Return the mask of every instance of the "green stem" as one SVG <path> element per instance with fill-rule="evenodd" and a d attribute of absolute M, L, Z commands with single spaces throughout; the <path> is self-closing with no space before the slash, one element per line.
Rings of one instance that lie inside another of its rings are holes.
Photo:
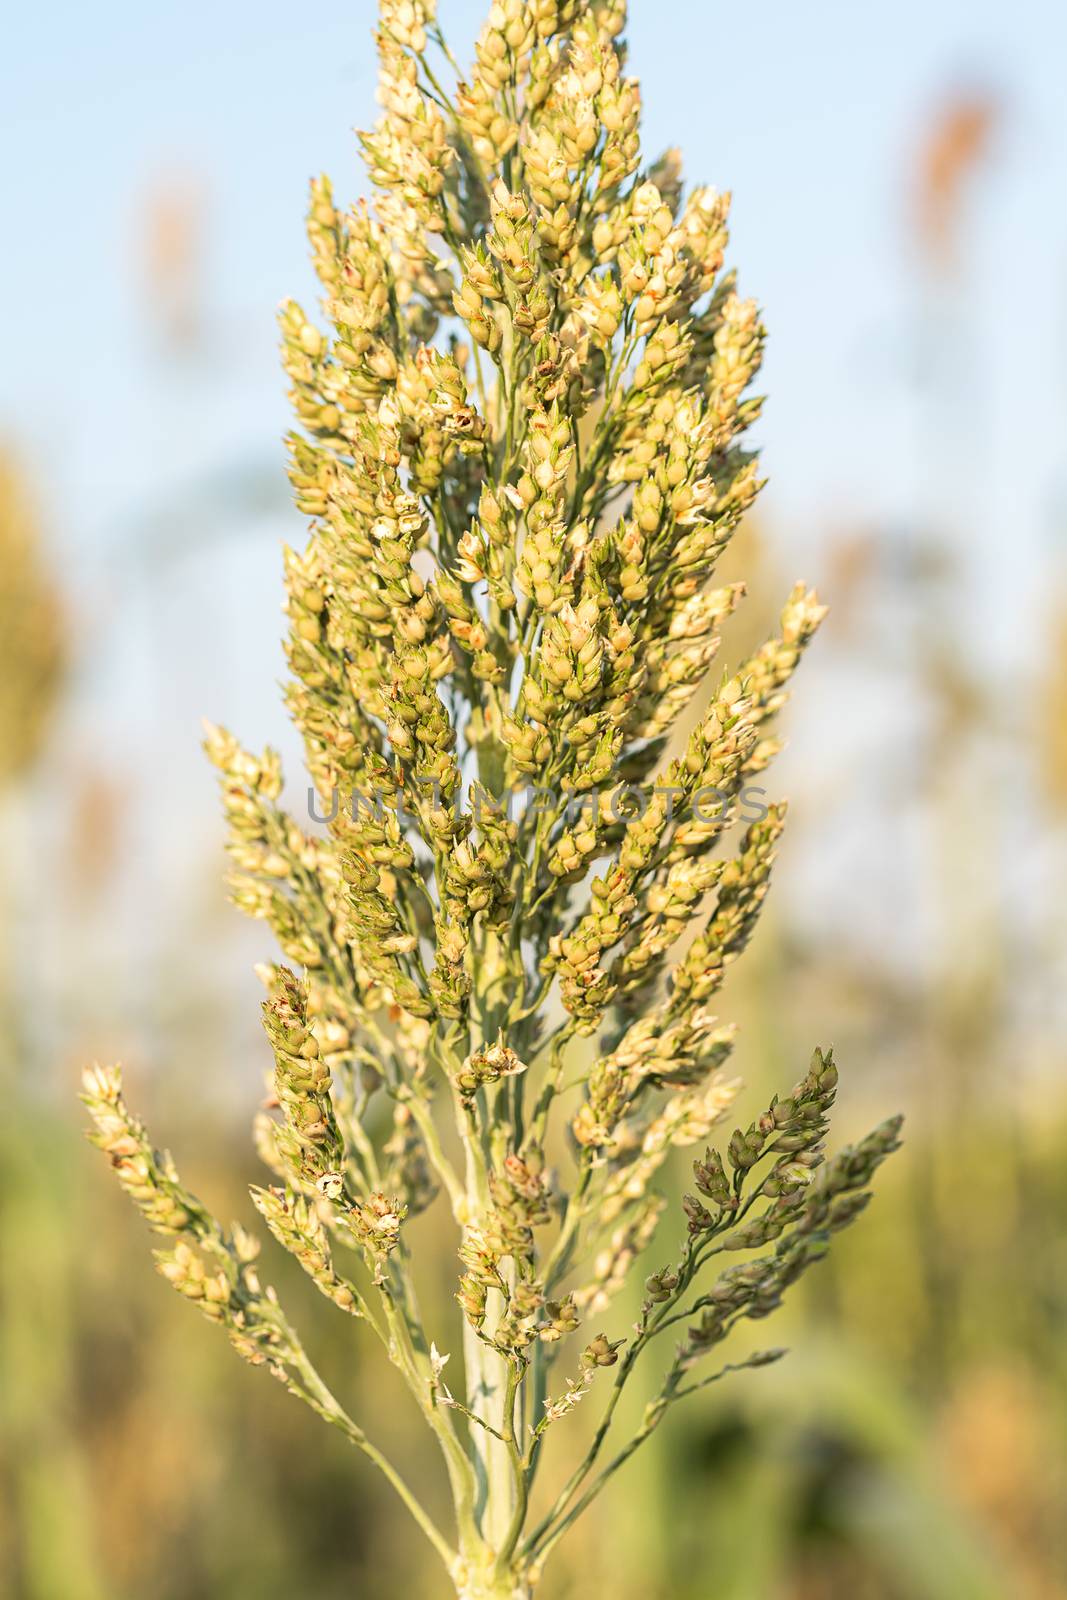
<path fill-rule="evenodd" d="M 513 1435 L 514 1381 L 502 1355 L 465 1319 L 464 1324 L 464 1353 L 468 1408 L 487 1427 L 471 1430 L 470 1442 L 478 1484 L 478 1521 L 482 1537 L 496 1552 L 503 1549 L 511 1533 L 520 1492 L 513 1470 L 512 1444 L 502 1442 Z M 494 1036 L 496 1003 L 494 998 L 504 974 L 502 942 L 497 935 L 488 931 L 474 948 L 475 972 L 471 998 L 469 1025 L 471 1046 Z M 465 1208 L 468 1227 L 487 1214 L 491 1203 L 488 1156 L 473 1120 L 458 1112 L 457 1120 L 466 1155 L 466 1185 Z M 490 1291 L 486 1333 L 491 1337 L 493 1320 L 498 1314 L 499 1291 Z"/>
<path fill-rule="evenodd" d="M 433 1117 L 432 1106 L 416 1092 L 407 1092 L 398 1096 L 402 1103 L 408 1106 L 423 1138 L 431 1164 L 444 1185 L 449 1197 L 454 1217 L 457 1222 L 462 1222 L 465 1194 L 464 1186 L 442 1147 L 440 1135 Z"/>
<path fill-rule="evenodd" d="M 300 1382 L 293 1387 L 326 1420 L 336 1427 L 377 1466 L 393 1487 L 450 1572 L 454 1569 L 457 1554 L 434 1523 L 402 1476 L 380 1449 L 369 1440 L 361 1428 L 352 1420 L 320 1377 L 293 1331 L 282 1317 L 281 1322 L 289 1345 L 288 1364 L 299 1374 Z"/>

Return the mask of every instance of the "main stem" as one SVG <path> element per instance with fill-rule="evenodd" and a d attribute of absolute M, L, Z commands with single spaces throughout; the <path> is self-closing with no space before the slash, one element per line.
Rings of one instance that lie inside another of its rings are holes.
<path fill-rule="evenodd" d="M 494 1551 L 502 1550 L 507 1538 L 515 1508 L 512 1465 L 507 1446 L 502 1440 L 475 1423 L 470 1429 L 478 1483 L 478 1509 L 481 1534 Z M 468 1323 L 464 1329 L 464 1352 L 468 1409 L 499 1433 L 505 1431 L 504 1398 L 507 1386 L 507 1376 L 503 1359 L 483 1342 Z"/>
<path fill-rule="evenodd" d="M 514 1420 L 508 1414 L 511 1392 L 507 1360 L 464 1320 L 464 1357 L 468 1409 L 487 1426 L 472 1422 L 469 1433 L 478 1483 L 477 1517 L 484 1547 L 484 1571 L 470 1573 L 476 1585 L 459 1591 L 466 1600 L 486 1599 L 517 1600 L 529 1592 L 513 1583 L 509 1545 L 514 1545 L 519 1498 L 515 1454 L 500 1435 L 510 1435 Z M 505 950 L 497 934 L 487 931 L 478 944 L 470 1011 L 470 1043 L 472 1050 L 495 1039 L 503 1012 L 501 992 L 506 973 Z M 473 1120 L 463 1119 L 462 1131 L 466 1154 L 466 1209 L 472 1223 L 484 1215 L 490 1203 L 489 1172 L 492 1150 L 485 1148 Z M 498 1292 L 489 1292 L 485 1332 L 491 1334 L 502 1309 Z M 502 1130 L 493 1129 L 489 1141 Z"/>
<path fill-rule="evenodd" d="M 466 1580 L 461 1579 L 457 1585 L 457 1600 L 532 1600 L 533 1592 L 525 1581 L 513 1577 L 507 1573 L 499 1575 L 495 1563 L 484 1573 L 473 1569 Z"/>

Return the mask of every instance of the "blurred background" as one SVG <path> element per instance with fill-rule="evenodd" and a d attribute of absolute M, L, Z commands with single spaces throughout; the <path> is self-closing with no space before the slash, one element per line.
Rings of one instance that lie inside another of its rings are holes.
<path fill-rule="evenodd" d="M 721 1008 L 743 1024 L 737 1063 L 753 1098 L 794 1081 L 814 1042 L 833 1042 L 844 1072 L 839 1134 L 904 1108 L 909 1143 L 886 1171 L 874 1209 L 806 1284 L 773 1334 L 793 1355 L 678 1414 L 548 1571 L 546 1600 L 584 1597 L 589 1576 L 620 1600 L 1050 1600 L 1067 1595 L 1067 601 L 1067 124 L 1062 93 L 1067 11 L 1048 0 L 901 0 L 893 9 L 823 1 L 753 8 L 634 0 L 630 66 L 643 80 L 645 153 L 680 144 L 688 177 L 735 190 L 732 259 L 771 328 L 761 438 L 770 485 L 728 562 L 751 586 L 735 649 L 767 633 L 794 577 L 816 582 L 834 610 L 802 673 L 773 787 L 793 803 L 770 908 Z M 307 177 L 326 169 L 343 201 L 365 191 L 352 130 L 375 117 L 371 0 L 317 5 L 61 3 L 11 14 L 0 64 L 5 245 L 0 262 L 0 942 L 0 1589 L 23 1600 L 436 1594 L 390 1493 L 309 1415 L 247 1368 L 153 1274 L 143 1229 L 82 1139 L 76 1073 L 92 1057 L 125 1060 L 131 1097 L 216 1212 L 245 1218 L 256 1168 L 247 1133 L 265 1063 L 251 963 L 271 952 L 224 902 L 221 822 L 198 731 L 203 713 L 286 752 L 297 802 L 304 791 L 279 700 L 281 542 L 303 536 L 283 475 L 284 384 L 275 357 L 274 307 L 285 294 L 314 299 L 302 228 Z M 420 1442 L 308 1286 L 271 1260 L 324 1365 L 418 1476 Z M 468 53 L 482 0 L 439 0 L 450 42 Z"/>

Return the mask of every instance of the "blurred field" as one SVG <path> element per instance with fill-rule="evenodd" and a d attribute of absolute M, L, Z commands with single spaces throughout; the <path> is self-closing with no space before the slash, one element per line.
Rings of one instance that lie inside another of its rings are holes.
<path fill-rule="evenodd" d="M 967 317 L 940 318 L 966 275 L 967 182 L 981 169 L 1000 108 L 975 95 L 945 97 L 910 173 L 917 334 L 941 358 L 911 389 L 930 515 L 903 527 L 827 509 L 828 532 L 804 566 L 834 607 L 828 635 L 799 679 L 790 761 L 773 778 L 794 806 L 771 910 L 721 1009 L 743 1025 L 737 1063 L 752 1096 L 799 1073 L 814 1042 L 832 1042 L 843 1068 L 842 1135 L 900 1107 L 908 1113 L 905 1150 L 888 1167 L 874 1206 L 774 1326 L 790 1359 L 721 1388 L 662 1431 L 548 1570 L 544 1600 L 585 1600 L 589 1585 L 624 1600 L 1059 1600 L 1067 1595 L 1067 914 L 1067 573 L 1059 547 L 1044 546 L 1024 674 L 1000 672 L 975 588 L 990 554 L 967 542 L 967 439 L 959 440 L 953 354 L 969 350 Z M 83 1056 L 124 1054 L 134 1101 L 220 1215 L 248 1218 L 247 1183 L 260 1178 L 248 1135 L 265 1058 L 248 967 L 268 951 L 224 904 L 212 781 L 196 777 L 192 706 L 213 715 L 242 704 L 277 738 L 282 709 L 245 610 L 272 628 L 281 574 L 277 535 L 299 539 L 267 441 L 221 459 L 214 476 L 136 502 L 114 565 L 91 595 L 67 586 L 48 488 L 12 450 L 0 466 L 0 1352 L 0 1591 L 19 1600 L 276 1600 L 313 1592 L 317 1598 L 436 1593 L 390 1492 L 281 1391 L 244 1366 L 154 1276 L 142 1228 L 83 1141 L 74 1085 Z M 200 291 L 200 190 L 168 179 L 144 211 L 140 261 L 158 285 L 152 401 L 188 422 L 213 384 Z M 413 1480 L 422 1479 L 421 1434 L 353 1330 L 328 1317 L 277 1251 L 271 1273 L 359 1417 L 392 1439 Z M 748 528 L 729 564 L 751 587 L 741 631 L 763 632 L 799 567 L 787 530 L 770 520 Z"/>

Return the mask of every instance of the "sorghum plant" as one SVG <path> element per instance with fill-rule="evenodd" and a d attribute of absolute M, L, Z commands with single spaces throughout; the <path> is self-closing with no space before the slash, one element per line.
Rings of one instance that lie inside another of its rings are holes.
<path fill-rule="evenodd" d="M 734 1037 L 709 1004 L 754 929 L 785 813 L 752 801 L 776 746 L 771 724 L 823 608 L 802 584 L 788 597 L 777 636 L 711 684 L 703 711 L 671 745 L 671 731 L 708 676 L 740 587 L 713 587 L 714 565 L 760 487 L 755 455 L 741 442 L 761 403 L 746 393 L 759 366 L 764 328 L 723 267 L 728 198 L 703 187 L 684 194 L 676 155 L 641 166 L 638 84 L 624 73 L 624 0 L 504 0 L 492 6 L 469 74 L 459 74 L 427 0 L 382 0 L 379 27 L 381 121 L 361 139 L 376 200 L 342 213 L 325 178 L 312 183 L 308 227 L 329 333 L 289 302 L 281 311 L 284 363 L 300 428 L 288 441 L 297 505 L 313 522 L 306 548 L 286 554 L 290 712 L 303 738 L 320 828 L 281 809 L 281 765 L 211 728 L 206 749 L 221 774 L 238 906 L 269 923 L 289 964 L 262 968 L 273 1073 L 255 1137 L 274 1181 L 251 1195 L 269 1230 L 355 1328 L 371 1361 L 375 1336 L 402 1375 L 439 1448 L 455 1504 L 455 1528 L 439 1529 L 397 1471 L 325 1385 L 260 1270 L 252 1236 L 220 1227 L 125 1107 L 116 1071 L 93 1069 L 85 1082 L 97 1140 L 153 1229 L 173 1240 L 157 1259 L 173 1286 L 388 1474 L 467 1600 L 529 1597 L 555 1542 L 674 1405 L 734 1367 L 764 1364 L 781 1352 L 744 1353 L 717 1371 L 707 1363 L 740 1321 L 763 1317 L 865 1204 L 872 1172 L 897 1142 L 896 1120 L 829 1161 L 822 1152 L 838 1070 L 820 1051 L 795 1087 L 717 1147 L 708 1141 L 739 1087 L 723 1073 Z M 430 1328 L 419 1309 L 409 1221 L 439 1196 L 457 1228 L 457 1311 Z M 661 1382 L 636 1431 L 620 1439 L 612 1421 L 633 1373 L 660 1355 Z M 654 1184 L 674 1146 L 696 1150 L 684 1215 L 668 1219 Z M 578 1466 L 549 1483 L 557 1437 L 600 1413 Z M 613 1327 L 610 1303 L 651 1250 L 637 1324 Z"/>

